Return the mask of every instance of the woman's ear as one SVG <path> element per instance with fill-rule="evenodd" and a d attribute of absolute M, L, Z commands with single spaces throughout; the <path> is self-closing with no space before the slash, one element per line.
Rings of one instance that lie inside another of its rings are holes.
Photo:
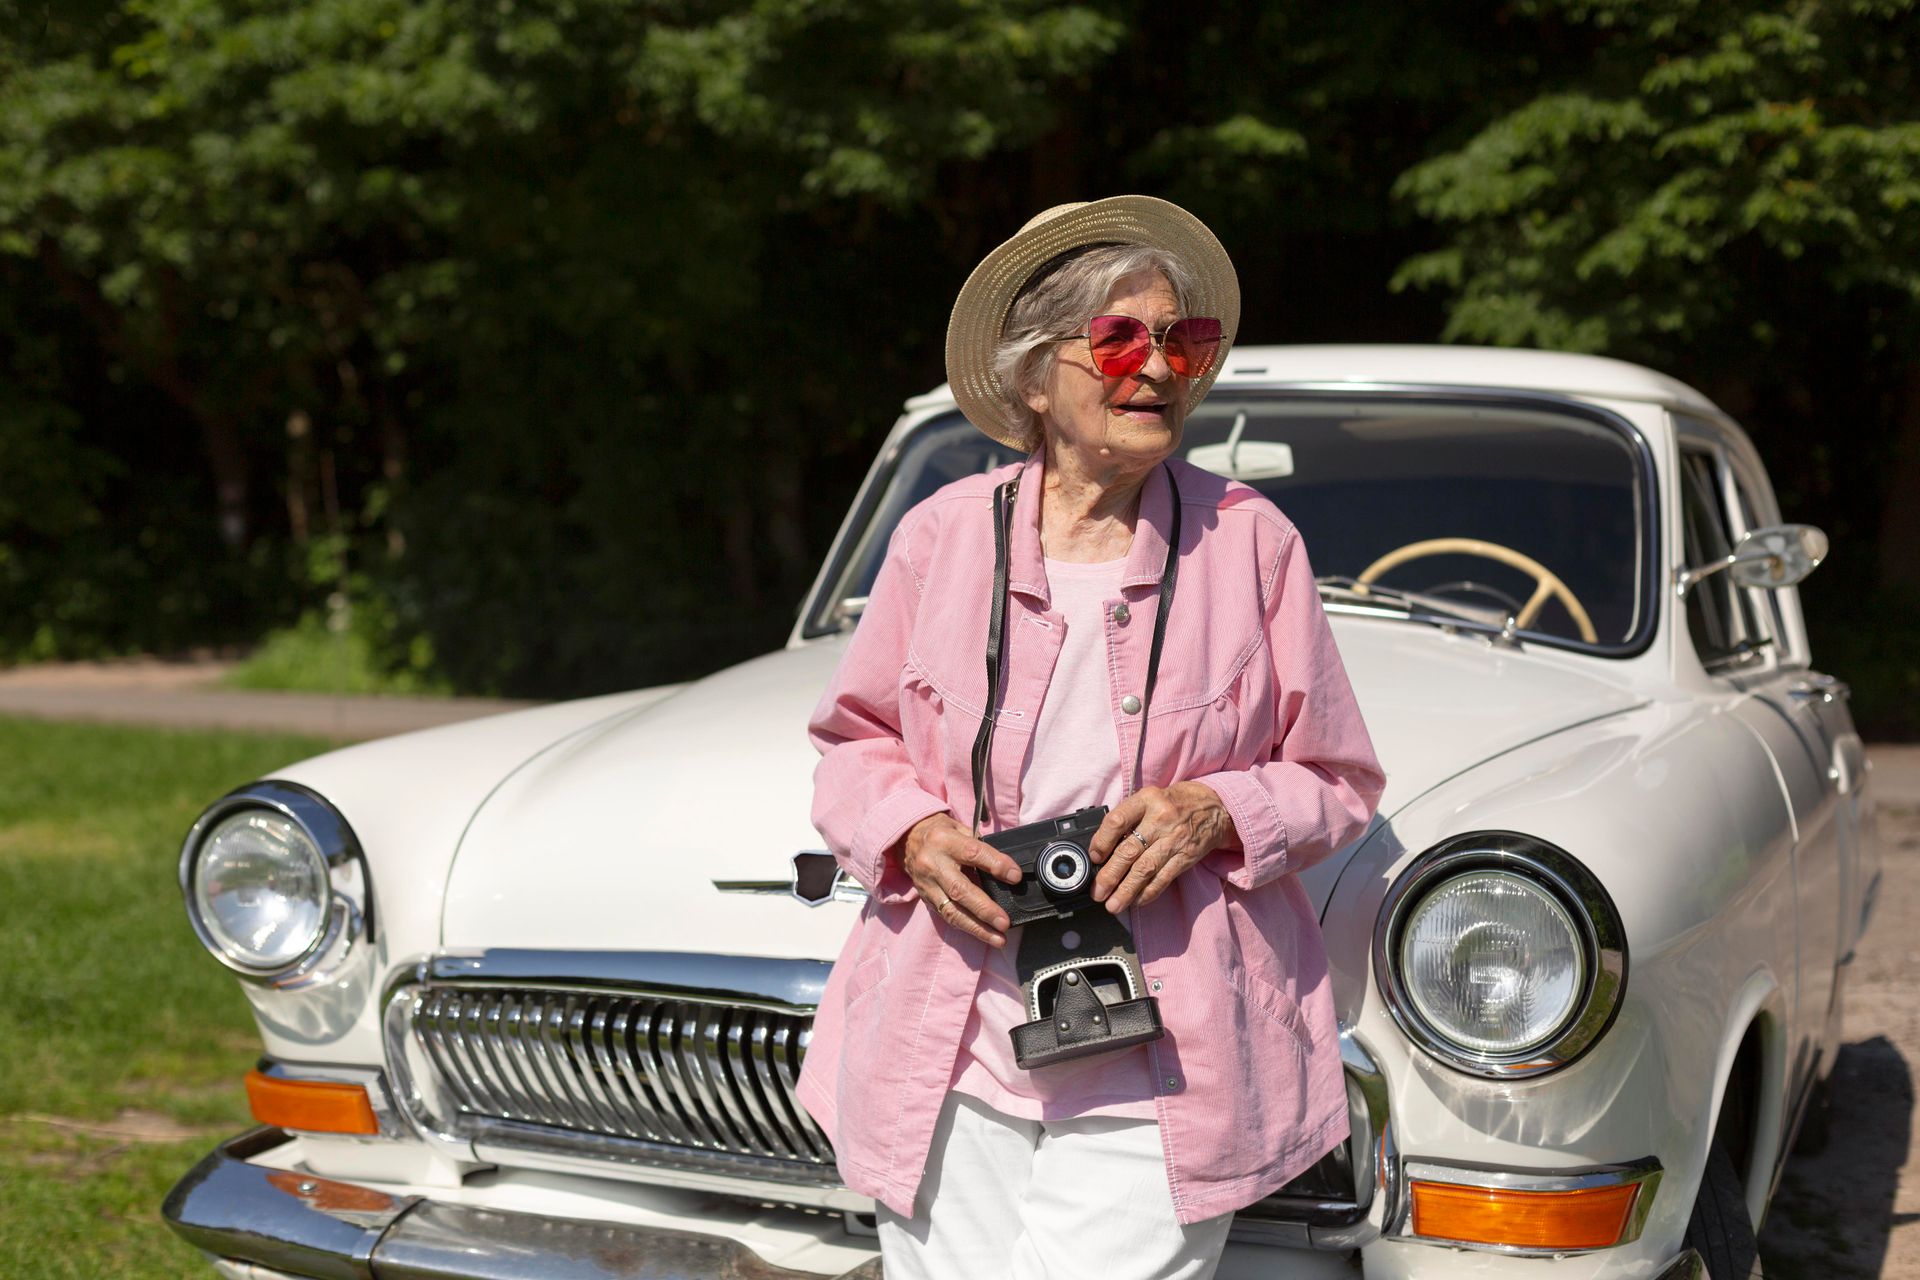
<path fill-rule="evenodd" d="M 1049 398 L 1044 390 L 1034 390 L 1026 393 L 1023 397 L 1027 405 L 1039 419 L 1044 419 L 1048 411 L 1049 403 Z"/>

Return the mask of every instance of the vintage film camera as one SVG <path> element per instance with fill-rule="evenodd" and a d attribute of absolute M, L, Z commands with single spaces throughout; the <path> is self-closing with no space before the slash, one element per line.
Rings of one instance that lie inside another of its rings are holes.
<path fill-rule="evenodd" d="M 988 877 L 982 884 L 1015 926 L 1096 905 L 1091 896 L 1096 868 L 1088 855 L 1088 845 L 1109 810 L 1105 806 L 1087 807 L 1067 816 L 1023 825 L 983 838 L 985 842 L 1004 852 L 1021 868 L 1022 879 L 1012 886 Z"/>
<path fill-rule="evenodd" d="M 984 876 L 980 883 L 1009 916 L 1010 925 L 1024 926 L 1016 959 L 1030 1020 L 1011 1030 L 1016 1059 L 1022 1070 L 1115 1050 L 1159 1038 L 1163 1033 L 1156 998 L 1146 994 L 1128 926 L 1090 897 L 1096 870 L 1087 849 L 1108 810 L 1102 806 L 998 832 L 983 839 L 1012 858 L 1022 871 L 1022 879 L 1012 886 Z"/>

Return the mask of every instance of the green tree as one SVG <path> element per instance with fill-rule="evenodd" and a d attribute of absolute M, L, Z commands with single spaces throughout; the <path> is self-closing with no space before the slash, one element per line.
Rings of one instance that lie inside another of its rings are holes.
<path fill-rule="evenodd" d="M 1831 508 L 1859 537 L 1851 551 L 1866 551 L 1877 533 L 1880 582 L 1893 589 L 1920 589 L 1920 507 L 1881 496 L 1920 491 L 1920 32 L 1913 0 L 1754 4 L 1715 0 L 1533 0 L 1535 17 L 1590 30 L 1596 50 L 1583 72 L 1492 120 L 1461 145 L 1410 169 L 1396 191 L 1446 232 L 1445 245 L 1407 260 L 1394 283 L 1442 289 L 1451 299 L 1445 338 L 1621 354 L 1695 379 L 1762 435 L 1790 501 Z M 1839 509 L 1864 505 L 1880 514 L 1848 517 Z"/>
<path fill-rule="evenodd" d="M 650 594 L 649 614 L 767 610 L 770 585 L 788 602 L 808 570 L 806 459 L 874 421 L 848 421 L 847 379 L 899 367 L 900 304 L 874 285 L 928 260 L 911 242 L 928 227 L 902 216 L 944 166 L 1018 145 L 1048 119 L 1047 86 L 1111 50 L 1118 24 L 1086 8 L 1028 2 L 629 4 L 615 0 L 331 0 L 262 4 L 225 0 L 127 0 L 123 5 L 59 14 L 0 43 L 0 254 L 64 301 L 123 369 L 161 393 L 198 434 L 227 544 L 239 553 L 265 522 L 293 532 L 379 525 L 396 553 L 408 527 L 481 531 L 504 563 L 420 566 L 408 603 L 444 621 L 473 604 L 536 612 L 547 584 L 571 580 L 575 607 L 592 568 L 615 580 L 643 566 L 665 579 L 653 594 L 625 585 L 598 650 L 634 639 L 616 625 Z M 484 686 L 546 667 L 556 654 L 513 653 L 522 624 L 460 674 Z M 500 537 L 501 503 L 532 538 L 516 544 Z M 431 496 L 407 492 L 423 455 L 436 479 Z M 601 550 L 579 545 L 612 529 L 616 546 Z M 850 281 L 848 248 L 872 256 Z M 517 578 L 532 596 L 501 601 Z"/>

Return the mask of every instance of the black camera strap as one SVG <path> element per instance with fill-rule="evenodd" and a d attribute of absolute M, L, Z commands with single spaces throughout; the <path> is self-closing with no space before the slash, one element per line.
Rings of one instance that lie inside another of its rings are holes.
<path fill-rule="evenodd" d="M 995 571 L 986 650 L 987 694 L 982 719 L 972 751 L 972 779 L 975 796 L 973 833 L 977 838 L 986 815 L 985 778 L 1003 674 L 1011 526 L 1018 485 L 1017 475 L 996 488 L 994 517 Z M 1144 756 L 1144 738 L 1177 575 L 1182 516 L 1180 495 L 1170 466 L 1166 468 L 1171 506 L 1171 515 L 1167 554 L 1158 592 L 1158 605 L 1150 648 L 1146 681 L 1140 708 L 1140 732 L 1137 737 L 1131 792 L 1139 789 Z"/>

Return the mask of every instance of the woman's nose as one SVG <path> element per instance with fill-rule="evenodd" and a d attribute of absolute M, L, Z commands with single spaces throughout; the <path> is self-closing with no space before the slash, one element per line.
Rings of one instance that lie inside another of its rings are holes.
<path fill-rule="evenodd" d="M 1139 376 L 1145 380 L 1155 383 L 1167 382 L 1173 375 L 1171 367 L 1166 358 L 1163 347 L 1157 342 L 1151 346 L 1148 358 L 1139 372 Z"/>

